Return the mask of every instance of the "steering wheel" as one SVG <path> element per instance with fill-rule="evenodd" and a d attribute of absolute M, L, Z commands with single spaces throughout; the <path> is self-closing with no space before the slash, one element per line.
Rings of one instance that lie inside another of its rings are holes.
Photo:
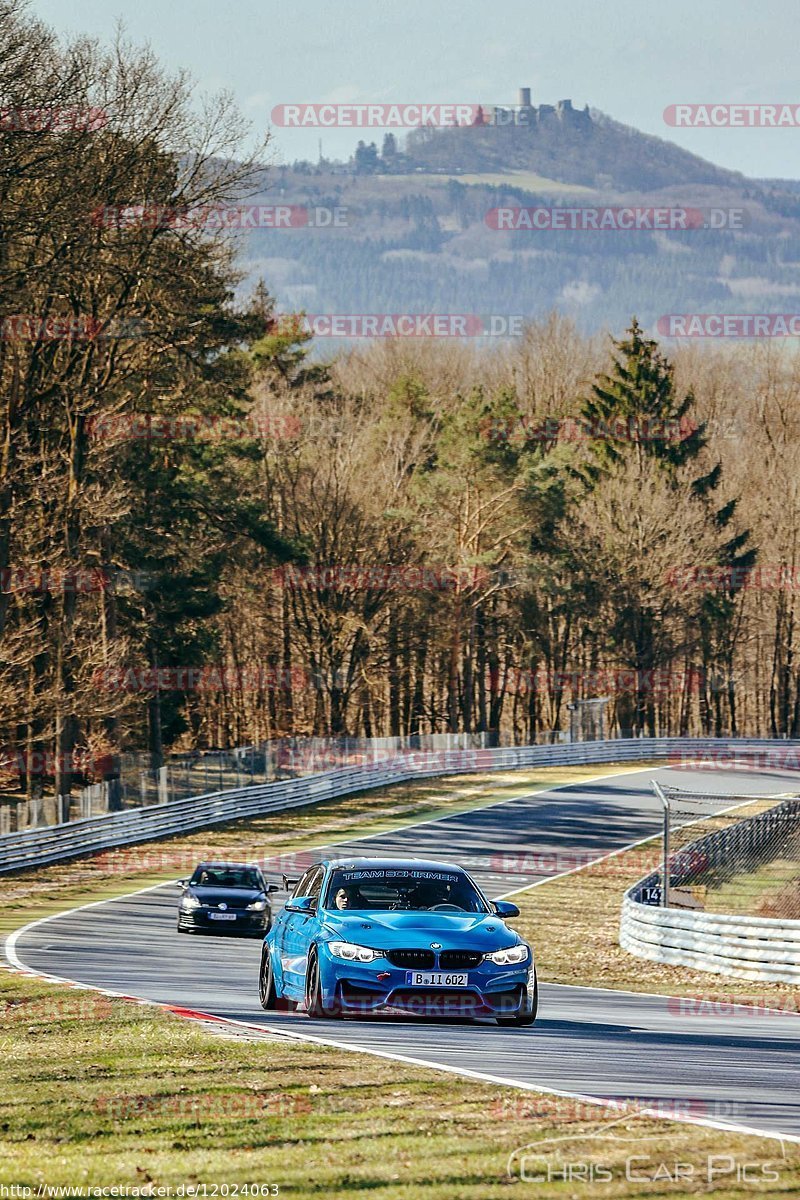
<path fill-rule="evenodd" d="M 430 911 L 451 911 L 462 912 L 463 910 L 460 906 L 452 903 L 447 902 L 438 904 L 431 907 Z"/>

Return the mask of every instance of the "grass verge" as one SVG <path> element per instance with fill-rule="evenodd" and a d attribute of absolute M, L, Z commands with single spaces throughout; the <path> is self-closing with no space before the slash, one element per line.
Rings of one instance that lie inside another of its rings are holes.
<path fill-rule="evenodd" d="M 707 890 L 705 903 L 706 909 L 716 913 L 800 919 L 800 864 L 796 858 L 784 858 L 771 861 L 746 874 L 738 874 L 721 882 L 717 887 Z"/>
<path fill-rule="evenodd" d="M 513 926 L 535 946 L 540 980 L 559 983 L 676 996 L 698 996 L 727 1003 L 773 1004 L 783 1012 L 800 1012 L 800 998 L 787 983 L 752 982 L 640 959 L 619 947 L 621 902 L 626 889 L 659 866 L 662 839 L 654 838 L 630 849 L 607 857 L 571 873 L 514 893 L 511 897 L 522 913 Z"/>
<path fill-rule="evenodd" d="M 21 1186 L 136 1187 L 145 1195 L 156 1186 L 213 1186 L 276 1185 L 283 1196 L 340 1198 L 363 1194 L 378 1200 L 490 1200 L 516 1193 L 548 1196 L 607 1197 L 679 1196 L 709 1190 L 708 1171 L 715 1171 L 713 1194 L 720 1200 L 741 1196 L 743 1166 L 763 1194 L 797 1194 L 800 1188 L 797 1150 L 766 1139 L 629 1114 L 571 1100 L 495 1086 L 364 1055 L 290 1041 L 223 1038 L 160 1010 L 3 971 L 0 975 L 0 1045 L 4 1084 L 0 1097 L 0 1184 Z M 129 860 L 88 859 L 18 875 L 3 882 L 10 899 L 1 921 L 5 930 L 73 904 L 116 895 L 175 875 L 173 856 L 168 870 L 153 872 L 154 854 L 204 856 L 211 837 L 218 852 L 240 853 L 243 844 L 269 856 L 475 807 L 524 792 L 621 772 L 612 767 L 461 777 L 387 789 L 133 849 Z M 583 974 L 573 964 L 603 893 L 599 924 L 611 931 L 625 878 L 588 869 L 520 894 L 522 928 L 536 940 L 543 977 L 611 986 L 617 977 L 642 983 L 642 963 L 623 956 L 600 971 L 607 947 L 582 956 Z M 565 918 L 572 887 L 568 955 L 565 925 L 551 932 L 546 921 Z M 545 1187 L 519 1181 L 521 1164 L 528 1178 L 552 1175 Z M 641 874 L 641 858 L 623 863 L 633 880 Z M 683 1164 L 683 1183 L 674 1178 L 676 1162 Z"/>
<path fill-rule="evenodd" d="M 607 1197 L 686 1196 L 682 1186 L 664 1182 L 662 1165 L 691 1164 L 703 1186 L 710 1156 L 720 1171 L 713 1194 L 720 1200 L 742 1195 L 735 1169 L 745 1162 L 752 1177 L 775 1173 L 758 1192 L 796 1196 L 800 1187 L 798 1148 L 763 1139 L 632 1114 L 620 1122 L 618 1113 L 574 1101 L 485 1084 L 403 1064 L 314 1045 L 283 1041 L 224 1039 L 159 1010 L 1 973 L 3 1084 L 0 1100 L 0 1183 L 36 1188 L 40 1185 L 155 1187 L 277 1185 L 279 1196 L 340 1198 L 368 1195 L 375 1200 L 491 1200 L 511 1194 L 585 1198 L 598 1196 L 597 1170 L 612 1172 L 599 1193 Z M 509 1155 L 526 1146 L 525 1174 L 555 1173 L 546 1188 L 519 1181 L 520 1154 L 507 1174 Z M 595 1180 L 558 1181 L 565 1162 L 594 1165 Z M 626 1162 L 636 1154 L 636 1174 L 653 1182 L 626 1179 Z"/>

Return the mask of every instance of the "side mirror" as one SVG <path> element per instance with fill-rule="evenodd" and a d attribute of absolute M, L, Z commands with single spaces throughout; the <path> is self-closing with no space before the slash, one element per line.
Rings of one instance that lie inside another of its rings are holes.
<path fill-rule="evenodd" d="M 285 905 L 284 911 L 292 913 L 300 913 L 305 915 L 309 915 L 315 912 L 317 907 L 316 900 L 311 896 L 303 896 Z"/>
<path fill-rule="evenodd" d="M 520 910 L 515 904 L 505 901 L 499 900 L 492 902 L 492 906 L 496 914 L 503 918 L 512 918 L 520 915 Z"/>
<path fill-rule="evenodd" d="M 271 883 L 267 886 L 266 890 L 268 894 L 275 893 L 281 891 L 281 886 L 275 883 Z"/>

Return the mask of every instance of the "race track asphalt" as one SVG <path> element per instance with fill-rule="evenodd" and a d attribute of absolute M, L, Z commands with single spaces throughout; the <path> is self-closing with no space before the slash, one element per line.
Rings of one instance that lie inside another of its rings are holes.
<path fill-rule="evenodd" d="M 635 1103 L 690 1115 L 694 1119 L 800 1139 L 800 1016 L 732 1007 L 729 1011 L 688 1013 L 670 997 L 550 984 L 541 985 L 539 1018 L 531 1029 L 501 1029 L 490 1023 L 381 1019 L 313 1022 L 298 1013 L 264 1013 L 257 1000 L 258 941 L 177 935 L 175 922 L 178 888 L 170 884 L 37 922 L 15 935 L 5 948 L 10 961 L 34 971 L 243 1023 L 242 1034 L 275 1033 L 313 1038 L 519 1086 Z M 659 769 L 625 773 L 535 794 L 335 846 L 333 854 L 404 855 L 452 860 L 465 866 L 494 898 L 659 832 L 662 810 L 651 789 L 651 779 L 718 794 L 721 808 L 734 796 L 798 792 L 797 774 Z M 730 991 L 757 993 L 759 985 L 730 980 Z M 635 978 L 637 960 L 631 957 L 631 979 Z"/>

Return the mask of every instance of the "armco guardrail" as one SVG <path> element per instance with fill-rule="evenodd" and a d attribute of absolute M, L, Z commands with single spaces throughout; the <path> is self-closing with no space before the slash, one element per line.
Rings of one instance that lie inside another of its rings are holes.
<path fill-rule="evenodd" d="M 633 955 L 653 961 L 751 980 L 800 983 L 800 920 L 729 915 L 654 906 L 643 902 L 645 892 L 660 882 L 660 872 L 653 872 L 629 889 L 623 900 L 619 944 Z M 721 865 L 735 870 L 738 864 L 758 861 L 760 848 L 774 847 L 796 833 L 800 819 L 800 799 L 788 799 L 774 808 L 683 846 L 671 861 L 670 884 L 677 885 L 691 883 L 693 876 Z"/>
<path fill-rule="evenodd" d="M 568 765 L 710 757 L 715 762 L 727 746 L 727 761 L 758 761 L 764 754 L 781 755 L 781 761 L 797 761 L 800 744 L 783 741 L 722 741 L 718 739 L 652 739 L 647 738 L 575 743 L 563 746 L 534 746 L 458 751 L 422 751 L 291 780 L 246 787 L 77 820 L 64 825 L 25 830 L 0 837 L 0 874 L 117 847 L 162 838 L 269 812 L 280 811 L 355 792 L 420 778 L 477 771 L 505 770 L 533 766 Z"/>

